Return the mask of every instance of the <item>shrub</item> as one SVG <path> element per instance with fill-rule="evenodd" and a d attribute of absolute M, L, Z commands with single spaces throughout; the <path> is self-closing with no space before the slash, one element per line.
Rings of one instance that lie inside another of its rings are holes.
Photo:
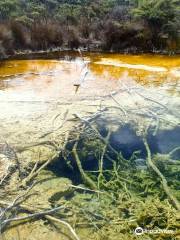
<path fill-rule="evenodd" d="M 133 47 L 138 49 L 141 50 L 151 49 L 152 45 L 151 41 L 152 37 L 151 31 L 149 30 L 147 26 L 140 22 L 133 22 L 135 23 L 130 22 L 126 22 L 126 23 L 122 25 L 115 21 L 109 21 L 105 26 L 103 32 L 104 30 L 104 49 L 107 50 L 112 50 L 116 51 L 123 50 L 129 48 L 133 48 Z"/>
<path fill-rule="evenodd" d="M 76 30 L 74 29 L 76 28 L 72 28 L 72 27 L 68 29 L 67 36 L 67 45 L 70 49 L 74 50 L 72 49 L 77 49 L 80 45 L 80 39 Z"/>
<path fill-rule="evenodd" d="M 14 40 L 13 37 L 12 32 L 8 24 L 4 25 L 6 24 L 0 24 L 0 36 L 1 50 L 1 54 L 5 55 L 8 54 L 13 54 L 13 48 L 14 50 L 13 44 Z"/>
<path fill-rule="evenodd" d="M 130 15 L 129 8 L 124 6 L 117 6 L 113 8 L 110 14 L 110 16 L 113 20 L 120 21 L 125 21 L 129 20 L 131 16 Z"/>
<path fill-rule="evenodd" d="M 14 45 L 16 49 L 24 49 L 30 47 L 31 37 L 30 38 L 30 33 L 27 27 L 26 27 L 22 24 L 18 22 L 14 21 L 11 21 L 10 27 L 11 27 L 12 34 L 14 39 Z"/>
<path fill-rule="evenodd" d="M 33 49 L 43 49 L 43 50 L 47 49 L 51 47 L 57 47 L 61 46 L 63 42 L 62 33 L 60 27 L 58 23 L 54 23 L 50 21 L 46 22 L 47 21 L 40 21 L 42 22 L 37 22 L 32 25 L 31 32 L 31 45 Z"/>
<path fill-rule="evenodd" d="M 2 44 L 2 41 L 0 41 L 0 60 L 1 60 L 7 57 L 5 50 Z"/>
<path fill-rule="evenodd" d="M 86 20 L 88 19 L 83 19 L 80 21 L 79 28 L 78 29 L 82 37 L 86 39 L 89 38 L 90 34 L 90 25 L 88 21 Z"/>

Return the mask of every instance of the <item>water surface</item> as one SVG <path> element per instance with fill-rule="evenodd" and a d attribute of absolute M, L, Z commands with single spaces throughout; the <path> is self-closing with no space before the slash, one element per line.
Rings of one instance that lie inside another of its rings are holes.
<path fill-rule="evenodd" d="M 132 81 L 148 87 L 149 86 L 160 86 L 163 84 L 174 84 L 180 79 L 180 58 L 176 56 L 146 55 L 131 55 L 86 53 L 83 58 L 76 53 L 66 53 L 66 57 L 63 53 L 53 59 L 25 60 L 12 60 L 1 63 L 0 68 L 0 100 L 3 101 L 18 101 L 55 100 L 62 98 L 66 99 L 71 98 L 74 94 L 75 89 L 74 84 L 79 83 L 81 76 L 87 71 L 88 73 L 79 90 L 79 96 L 89 97 L 102 96 L 118 88 L 120 82 L 130 85 Z M 173 89 L 171 86 L 171 92 Z"/>
<path fill-rule="evenodd" d="M 168 186 L 176 198 L 180 200 L 179 182 L 180 134 L 180 93 L 179 89 L 180 71 L 180 58 L 176 56 L 106 54 L 91 53 L 67 52 L 34 59 L 5 61 L 0 64 L 0 142 L 4 147 L 6 142 L 17 155 L 23 178 L 39 164 L 48 163 L 56 152 L 57 157 L 34 179 L 37 183 L 29 199 L 25 203 L 31 206 L 43 206 L 47 209 L 67 203 L 68 207 L 62 215 L 57 216 L 66 220 L 74 227 L 81 239 L 104 239 L 109 230 L 109 239 L 115 240 L 127 235 L 127 239 L 134 239 L 134 230 L 138 225 L 151 229 L 161 228 L 177 230 L 175 210 L 163 188 L 161 179 L 149 166 L 147 158 L 147 147 L 144 141 L 146 139 L 155 165 L 166 178 Z M 44 239 L 44 231 L 48 239 L 57 239 L 62 229 L 62 225 L 59 231 L 42 220 L 29 223 L 10 229 L 9 234 L 5 239 L 14 239 L 14 235 L 18 235 L 17 239 L 25 235 L 33 238 Z M 87 177 L 96 182 L 99 190 L 107 194 L 98 194 L 87 189 L 92 186 L 92 182 L 87 181 Z M 76 142 L 76 150 L 81 164 L 72 153 Z M 12 181 L 19 187 L 19 178 Z M 86 182 L 83 176 L 82 169 L 86 175 Z M 71 183 L 76 185 L 73 192 Z M 69 239 L 69 231 L 64 239 Z M 9 154 L 5 159 L 9 161 Z M 0 149 L 3 154 L 8 154 Z M 17 230 L 18 234 L 12 232 Z"/>

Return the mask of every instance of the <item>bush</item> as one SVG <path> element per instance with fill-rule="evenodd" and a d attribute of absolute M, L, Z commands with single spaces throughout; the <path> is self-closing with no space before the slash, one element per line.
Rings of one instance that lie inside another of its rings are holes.
<path fill-rule="evenodd" d="M 54 23 L 49 21 L 48 22 L 44 21 L 40 22 L 37 22 L 32 25 L 31 32 L 31 45 L 33 49 L 38 50 L 42 49 L 45 50 L 49 48 L 57 47 L 61 46 L 63 42 L 62 33 L 60 27 L 58 23 Z"/>
<path fill-rule="evenodd" d="M 12 21 L 10 25 L 12 33 L 14 40 L 14 45 L 16 49 L 24 49 L 30 47 L 31 38 L 30 33 L 27 27 L 26 27 L 22 24 L 18 22 L 14 21 Z"/>
<path fill-rule="evenodd" d="M 10 53 L 17 49 L 45 50 L 49 48 L 59 47 L 63 45 L 72 49 L 77 48 L 81 45 L 85 47 L 98 45 L 101 49 L 102 44 L 105 50 L 110 50 L 119 51 L 135 47 L 142 50 L 147 50 L 151 51 L 152 49 L 165 50 L 173 49 L 178 50 L 180 42 L 179 29 L 180 27 L 179 0 L 133 0 L 129 1 L 125 0 L 96 0 L 92 1 L 88 0 L 73 0 L 69 1 L 63 0 L 35 0 L 0 0 L 0 20 L 7 23 L 0 23 L 0 32 L 1 52 Z"/>
<path fill-rule="evenodd" d="M 2 41 L 0 41 L 0 60 L 1 60 L 7 57 L 5 50 L 2 44 Z"/>
<path fill-rule="evenodd" d="M 118 22 L 113 21 L 109 21 L 105 26 L 103 32 L 104 30 L 104 49 L 107 50 L 111 50 L 116 51 L 123 50 L 131 48 L 135 48 L 138 50 L 142 50 L 151 49 L 152 47 L 152 40 L 151 42 L 152 36 L 151 31 L 144 24 L 140 22 L 136 22 L 132 23 L 133 22 L 127 22 L 123 25 L 118 23 Z"/>
<path fill-rule="evenodd" d="M 135 17 L 142 20 L 142 19 L 146 22 L 148 26 L 146 27 L 151 30 L 152 34 L 152 43 L 156 49 L 163 49 L 167 46 L 169 41 L 178 43 L 178 38 L 179 38 L 178 34 L 179 24 L 179 0 L 143 0 L 139 6 L 139 7 L 133 10 L 133 13 Z"/>
<path fill-rule="evenodd" d="M 82 19 L 79 25 L 79 28 L 78 29 L 81 36 L 86 39 L 89 38 L 90 34 L 90 25 L 88 21 L 86 20 L 88 19 Z"/>
<path fill-rule="evenodd" d="M 8 24 L 4 25 L 6 24 L 0 24 L 0 42 L 1 54 L 4 55 L 9 54 L 13 54 L 14 45 L 13 47 L 13 45 L 14 41 L 12 32 Z"/>
<path fill-rule="evenodd" d="M 80 46 L 80 39 L 78 35 L 78 32 L 73 28 L 69 28 L 67 34 L 67 45 L 71 50 L 76 49 Z"/>
<path fill-rule="evenodd" d="M 129 20 L 131 16 L 130 15 L 129 8 L 122 6 L 117 6 L 113 8 L 111 14 L 110 12 L 110 16 L 113 20 L 120 21 L 125 21 Z"/>

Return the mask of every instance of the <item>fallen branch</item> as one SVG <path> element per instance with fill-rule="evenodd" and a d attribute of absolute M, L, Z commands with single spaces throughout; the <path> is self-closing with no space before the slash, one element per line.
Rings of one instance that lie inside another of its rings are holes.
<path fill-rule="evenodd" d="M 43 211 L 38 213 L 30 214 L 26 216 L 20 217 L 11 218 L 3 221 L 3 222 L 0 223 L 1 230 L 8 224 L 12 223 L 13 222 L 22 221 L 34 218 L 41 217 L 48 214 L 48 215 L 51 214 L 52 214 L 57 211 L 63 208 L 63 206 L 59 207 L 49 210 L 45 211 Z"/>
<path fill-rule="evenodd" d="M 73 235 L 76 240 L 80 240 L 80 239 L 73 228 L 72 228 L 70 224 L 64 221 L 48 215 L 44 216 L 47 217 L 45 218 L 51 221 L 54 221 L 61 224 L 65 225 L 70 231 L 72 235 Z"/>
<path fill-rule="evenodd" d="M 77 152 L 77 150 L 78 140 L 74 145 L 74 146 L 72 151 L 77 165 L 80 173 L 84 182 L 88 185 L 93 189 L 97 189 L 97 187 L 93 180 L 85 173 L 82 167 L 82 166 L 79 156 Z"/>
<path fill-rule="evenodd" d="M 159 102 L 151 98 L 145 96 L 141 93 L 135 91 L 135 93 L 143 98 L 148 101 L 150 101 L 158 105 L 159 105 L 165 109 L 169 111 L 169 110 L 166 106 Z"/>
<path fill-rule="evenodd" d="M 39 146 L 50 146 L 57 150 L 57 146 L 55 142 L 51 141 L 44 141 L 42 142 L 32 143 L 22 147 L 23 146 L 15 146 L 16 151 L 20 153 L 25 151 L 28 150 L 30 149 L 28 148 L 31 148 Z"/>
<path fill-rule="evenodd" d="M 114 101 L 119 107 L 119 108 L 123 113 L 126 118 L 127 118 L 127 113 L 123 107 L 121 105 L 114 97 L 111 93 L 111 97 Z"/>
<path fill-rule="evenodd" d="M 170 190 L 166 179 L 160 171 L 153 162 L 151 156 L 151 152 L 146 138 L 143 138 L 143 140 L 147 153 L 147 160 L 148 164 L 159 177 L 161 180 L 162 185 L 165 192 L 168 197 L 172 203 L 174 207 L 178 210 L 180 210 L 180 206 L 179 202 L 176 198 L 171 192 L 171 190 Z"/>
<path fill-rule="evenodd" d="M 56 128 L 50 131 L 49 131 L 41 136 L 40 137 L 40 138 L 44 138 L 53 133 L 61 129 L 67 121 L 67 117 L 69 112 L 69 110 L 66 110 L 66 111 L 62 120 L 62 123 Z M 55 120 L 62 114 L 59 114 L 54 117 L 52 125 L 54 126 L 54 124 Z"/>
<path fill-rule="evenodd" d="M 41 171 L 53 161 L 57 159 L 59 156 L 60 152 L 55 153 L 52 157 L 53 158 L 51 158 L 47 161 L 40 167 L 34 172 L 31 172 L 30 175 L 28 175 L 24 180 L 23 178 L 22 185 L 22 186 L 26 186 L 28 182 L 29 182 L 39 174 L 40 172 Z"/>
<path fill-rule="evenodd" d="M 169 153 L 168 155 L 171 157 L 176 151 L 180 151 L 180 147 L 177 147 L 170 152 Z"/>
<path fill-rule="evenodd" d="M 89 126 L 97 135 L 102 142 L 108 146 L 108 147 L 113 153 L 122 158 L 121 154 L 113 148 L 107 140 L 106 138 L 102 137 L 102 136 L 98 130 L 90 123 L 91 122 L 81 117 L 77 114 L 75 114 L 73 115 L 77 118 L 82 122 Z M 124 158 L 121 160 L 126 161 Z"/>
<path fill-rule="evenodd" d="M 101 157 L 99 161 L 99 167 L 98 182 L 98 189 L 100 189 L 100 181 L 103 176 L 103 164 L 104 156 L 106 152 L 107 148 L 107 145 L 106 143 L 104 147 L 103 146 L 103 151 L 101 155 Z M 107 143 L 109 142 L 109 139 L 111 135 L 111 131 L 109 131 L 107 136 L 106 139 Z"/>
<path fill-rule="evenodd" d="M 82 187 L 73 185 L 69 185 L 70 187 L 81 190 L 91 192 L 100 194 L 104 194 L 105 192 L 100 191 L 96 190 L 94 190 L 87 188 Z"/>

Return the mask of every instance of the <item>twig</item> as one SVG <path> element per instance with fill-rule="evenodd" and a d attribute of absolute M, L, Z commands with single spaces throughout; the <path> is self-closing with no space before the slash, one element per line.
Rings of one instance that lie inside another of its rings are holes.
<path fill-rule="evenodd" d="M 65 225 L 70 231 L 72 235 L 73 235 L 76 240 L 80 240 L 80 239 L 73 228 L 72 228 L 70 224 L 64 221 L 48 215 L 44 216 L 46 217 L 46 219 L 57 222 L 58 223 Z"/>
<path fill-rule="evenodd" d="M 33 218 L 35 218 L 46 215 L 52 214 L 57 211 L 65 207 L 62 206 L 60 207 L 59 207 L 49 210 L 37 213 L 26 215 L 28 216 L 20 217 L 12 218 L 5 220 L 1 223 L 3 227 L 8 224 L 14 222 L 26 220 Z"/>
<path fill-rule="evenodd" d="M 67 117 L 69 112 L 69 110 L 66 110 L 66 111 L 62 120 L 62 123 L 56 128 L 46 133 L 41 136 L 40 137 L 40 138 L 44 138 L 53 133 L 61 129 L 67 121 Z M 62 114 L 59 114 L 54 117 L 52 125 L 54 126 L 54 121 Z"/>
<path fill-rule="evenodd" d="M 180 147 L 177 147 L 170 152 L 169 153 L 168 155 L 171 156 L 177 151 L 180 151 Z"/>
<path fill-rule="evenodd" d="M 104 192 L 96 190 L 94 190 L 87 188 L 82 187 L 73 185 L 68 185 L 71 187 L 77 189 L 86 191 L 100 194 L 104 194 Z"/>
<path fill-rule="evenodd" d="M 135 91 L 135 93 L 142 97 L 146 100 L 156 103 L 158 105 L 159 105 L 167 110 L 169 110 L 166 106 L 159 102 L 151 98 L 145 96 L 141 93 Z"/>
<path fill-rule="evenodd" d="M 100 181 L 102 176 L 103 178 L 103 162 L 104 156 L 106 152 L 107 148 L 108 145 L 106 144 L 105 145 L 103 149 L 103 151 L 101 157 L 99 161 L 99 168 L 98 183 L 98 189 L 100 189 Z M 111 131 L 109 131 L 107 136 L 106 139 L 107 143 L 109 142 L 109 139 L 111 135 Z"/>
<path fill-rule="evenodd" d="M 38 167 L 38 165 L 40 161 L 40 152 L 38 152 L 38 159 L 34 165 L 28 177 L 30 180 L 32 175 L 33 177 L 33 175 L 36 171 Z"/>
<path fill-rule="evenodd" d="M 116 100 L 112 94 L 111 93 L 111 97 L 114 101 L 119 107 L 119 108 L 123 113 L 126 118 L 127 118 L 127 113 L 117 100 Z"/>
<path fill-rule="evenodd" d="M 7 212 L 9 211 L 15 207 L 23 202 L 27 196 L 27 195 L 32 188 L 33 188 L 34 184 L 33 184 L 29 187 L 28 187 L 26 191 L 19 195 L 14 199 L 12 203 L 7 203 L 3 201 L 0 201 L 0 205 L 7 206 L 1 214 L 0 216 L 0 220 L 2 220 L 6 213 Z"/>
<path fill-rule="evenodd" d="M 29 149 L 30 148 L 38 146 L 45 146 L 43 145 L 51 146 L 56 149 L 57 149 L 57 144 L 56 146 L 55 142 L 51 141 L 45 141 L 37 143 L 32 143 L 28 145 L 21 147 L 23 146 L 17 146 L 15 147 L 18 152 L 23 152 Z"/>
<path fill-rule="evenodd" d="M 174 197 L 170 190 L 166 179 L 160 171 L 153 162 L 151 156 L 151 152 L 146 138 L 143 138 L 143 140 L 147 153 L 147 158 L 148 164 L 159 177 L 160 177 L 162 185 L 167 196 L 168 196 L 172 203 L 174 207 L 178 210 L 180 210 L 180 205 L 178 201 L 175 196 Z"/>
<path fill-rule="evenodd" d="M 74 114 L 74 116 L 87 125 L 93 130 L 104 143 L 107 144 L 107 145 L 112 152 L 119 156 L 119 152 L 114 149 L 107 140 L 103 137 L 102 136 L 96 128 L 87 120 L 81 117 L 77 114 Z"/>
<path fill-rule="evenodd" d="M 82 167 L 82 166 L 79 156 L 77 152 L 77 150 L 78 140 L 74 145 L 72 152 L 76 161 L 79 171 L 82 177 L 82 178 L 86 184 L 87 184 L 93 189 L 97 189 L 97 187 L 93 180 L 85 173 Z"/>
<path fill-rule="evenodd" d="M 38 171 L 33 172 L 32 174 L 28 175 L 29 176 L 25 178 L 22 183 L 22 186 L 24 186 L 29 182 L 41 172 L 39 171 L 41 171 L 53 161 L 59 157 L 59 152 L 56 153 L 47 161 L 40 167 L 36 170 Z"/>

